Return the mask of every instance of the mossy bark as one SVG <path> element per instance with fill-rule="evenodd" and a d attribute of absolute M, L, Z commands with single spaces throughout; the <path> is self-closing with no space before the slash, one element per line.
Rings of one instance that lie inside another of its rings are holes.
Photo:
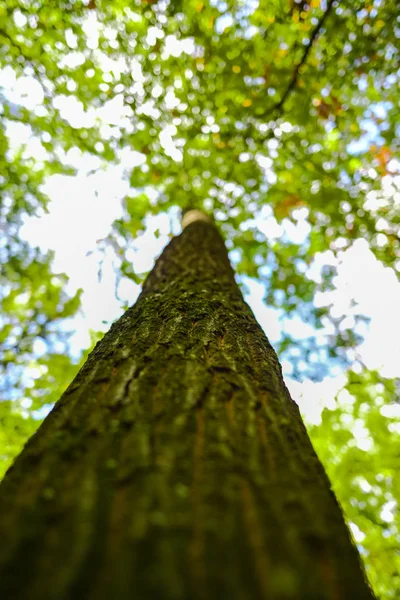
<path fill-rule="evenodd" d="M 325 473 L 311 445 L 298 410 L 285 387 L 277 357 L 238 289 L 221 236 L 213 225 L 196 221 L 173 239 L 155 265 L 136 304 L 127 311 L 92 352 L 83 368 L 7 473 L 0 492 L 0 597 L 9 600 L 197 600 L 356 600 L 372 599 L 358 556 Z"/>

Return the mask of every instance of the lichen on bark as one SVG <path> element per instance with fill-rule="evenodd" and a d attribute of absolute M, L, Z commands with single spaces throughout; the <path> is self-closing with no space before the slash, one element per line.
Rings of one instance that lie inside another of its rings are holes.
<path fill-rule="evenodd" d="M 373 597 L 327 477 L 311 445 L 297 407 L 286 390 L 277 356 L 241 295 L 222 239 L 214 224 L 194 220 L 167 246 L 145 283 L 138 301 L 114 324 L 8 472 L 0 488 L 0 597 L 16 600 L 139 599 L 176 600 L 228 598 L 232 600 L 365 600 Z"/>

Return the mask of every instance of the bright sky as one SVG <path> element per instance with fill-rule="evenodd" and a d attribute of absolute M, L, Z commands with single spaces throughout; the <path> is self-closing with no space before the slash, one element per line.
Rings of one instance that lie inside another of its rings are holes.
<path fill-rule="evenodd" d="M 27 219 L 21 231 L 22 238 L 45 250 L 55 250 L 54 271 L 67 273 L 70 279 L 68 289 L 70 294 L 83 287 L 82 313 L 66 325 L 73 331 L 72 348 L 75 354 L 89 345 L 89 330 L 107 330 L 112 322 L 121 315 L 121 303 L 115 298 L 115 282 L 114 257 L 111 248 L 106 249 L 102 267 L 102 279 L 98 279 L 99 260 L 98 241 L 109 234 L 112 222 L 122 214 L 121 199 L 128 193 L 129 183 L 124 178 L 124 171 L 144 161 L 142 154 L 125 149 L 121 151 L 119 165 L 102 165 L 97 157 L 82 156 L 77 149 L 72 149 L 64 159 L 78 168 L 77 176 L 51 176 L 44 189 L 51 199 L 48 214 Z M 358 356 L 368 368 L 380 370 L 381 374 L 388 377 L 400 376 L 400 322 L 397 315 L 400 302 L 400 286 L 393 271 L 382 266 L 375 258 L 364 239 L 357 239 L 348 250 L 339 252 L 336 259 L 331 251 L 317 255 L 308 272 L 309 278 L 319 281 L 322 265 L 330 264 L 338 267 L 334 291 L 319 295 L 316 300 L 321 306 L 333 303 L 332 316 L 347 315 L 347 325 L 352 326 L 353 318 L 352 298 L 359 305 L 357 310 L 369 318 L 371 323 L 363 331 L 364 341 L 357 349 Z M 291 366 L 283 361 L 288 386 L 309 422 L 318 422 L 322 408 L 332 404 L 334 396 L 344 386 L 345 374 L 338 368 L 319 384 L 308 380 L 300 384 L 290 378 Z M 148 219 L 146 233 L 136 240 L 128 255 L 137 273 L 149 270 L 169 240 L 170 233 L 178 234 L 180 227 L 177 214 L 173 212 Z M 60 96 L 57 100 L 62 116 L 78 127 L 99 119 L 105 136 L 109 135 L 111 127 L 123 124 L 129 128 L 129 108 L 123 106 L 122 98 L 118 95 L 98 109 L 85 113 L 79 102 L 71 96 Z M 29 76 L 17 80 L 11 67 L 0 70 L 0 86 L 5 90 L 9 101 L 40 111 L 43 94 L 41 86 Z M 263 298 L 265 292 L 261 283 L 246 278 L 245 283 L 248 289 L 247 300 L 272 343 L 280 338 L 283 325 L 278 311 L 265 305 Z M 268 239 L 278 239 L 283 233 L 298 244 L 307 237 L 310 228 L 306 212 L 298 211 L 296 226 L 286 219 L 282 225 L 277 223 L 267 206 L 255 223 Z M 15 151 L 26 143 L 25 153 L 30 153 L 39 160 L 47 159 L 38 140 L 32 139 L 29 127 L 19 123 L 10 123 L 6 130 Z M 316 333 L 311 326 L 297 318 L 284 321 L 285 331 L 300 340 Z M 119 299 L 132 305 L 141 289 L 138 285 L 124 277 L 119 287 Z M 174 144 L 172 129 L 166 129 L 159 138 L 165 152 L 177 161 L 181 161 L 181 151 Z M 176 40 L 170 40 L 170 53 L 191 52 L 190 41 L 186 40 L 186 47 Z M 272 184 L 275 176 L 268 158 L 259 157 L 267 180 Z M 141 65 L 132 60 L 132 73 L 137 85 L 142 85 Z M 386 195 L 396 195 L 391 190 L 391 182 L 386 182 Z M 153 110 L 150 104 L 140 109 L 150 114 Z M 74 60 L 73 39 L 68 60 Z M 177 99 L 171 94 L 169 101 L 172 107 Z M 114 63 L 109 69 L 119 69 Z"/>

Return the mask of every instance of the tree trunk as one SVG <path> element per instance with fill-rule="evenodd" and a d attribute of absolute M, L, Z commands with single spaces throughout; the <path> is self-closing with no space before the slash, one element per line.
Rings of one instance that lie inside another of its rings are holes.
<path fill-rule="evenodd" d="M 0 493 L 0 597 L 9 600 L 259 600 L 361 600 L 373 598 L 329 481 L 311 445 L 297 407 L 286 389 L 277 356 L 241 295 L 219 233 L 213 224 L 197 220 L 170 242 L 150 274 L 135 305 L 126 312 L 91 353 L 85 365 L 7 473 Z"/>

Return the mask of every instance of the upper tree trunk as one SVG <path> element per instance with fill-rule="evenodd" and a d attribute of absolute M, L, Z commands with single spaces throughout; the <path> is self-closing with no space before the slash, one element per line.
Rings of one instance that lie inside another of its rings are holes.
<path fill-rule="evenodd" d="M 91 353 L 85 365 L 10 469 L 0 489 L 0 597 L 9 600 L 212 600 L 216 599 L 243 600 L 353 600 L 373 598 L 355 550 L 324 471 L 310 443 L 298 411 L 285 386 L 277 357 L 238 289 L 222 239 L 213 224 L 196 221 L 170 242 L 147 280 L 135 306 L 129 309 Z"/>

